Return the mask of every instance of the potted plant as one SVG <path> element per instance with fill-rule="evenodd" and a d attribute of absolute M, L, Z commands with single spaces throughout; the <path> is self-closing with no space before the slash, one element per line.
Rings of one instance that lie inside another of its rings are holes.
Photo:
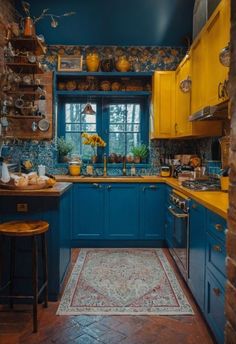
<path fill-rule="evenodd" d="M 68 160 L 68 154 L 71 153 L 74 147 L 73 143 L 71 141 L 67 141 L 64 137 L 59 137 L 57 140 L 57 148 L 59 156 L 59 162 L 67 162 Z"/>
<path fill-rule="evenodd" d="M 139 163 L 147 158 L 149 150 L 148 149 L 147 145 L 143 144 L 142 144 L 138 146 L 134 146 L 131 150 L 132 153 L 134 157 L 134 161 L 135 163 Z"/>

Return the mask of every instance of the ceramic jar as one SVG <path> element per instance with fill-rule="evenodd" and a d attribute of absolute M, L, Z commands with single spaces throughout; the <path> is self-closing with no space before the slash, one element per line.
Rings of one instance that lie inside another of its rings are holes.
<path fill-rule="evenodd" d="M 30 17 L 26 17 L 24 20 L 24 30 L 23 35 L 26 37 L 31 37 L 35 35 L 35 29 L 33 21 Z"/>
<path fill-rule="evenodd" d="M 113 58 L 111 57 L 106 58 L 102 59 L 101 64 L 101 70 L 104 72 L 112 72 L 114 67 Z"/>
<path fill-rule="evenodd" d="M 127 72 L 129 71 L 131 66 L 130 63 L 126 57 L 127 56 L 120 56 L 117 62 L 116 63 L 116 69 L 120 72 Z"/>
<path fill-rule="evenodd" d="M 90 72 L 97 72 L 99 68 L 100 63 L 100 59 L 98 54 L 96 53 L 89 53 L 86 57 L 86 62 L 87 70 Z"/>

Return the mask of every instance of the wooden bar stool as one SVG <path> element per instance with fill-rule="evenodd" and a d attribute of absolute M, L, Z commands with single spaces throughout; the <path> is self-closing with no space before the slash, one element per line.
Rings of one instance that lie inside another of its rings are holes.
<path fill-rule="evenodd" d="M 9 295 L 0 297 L 9 299 L 11 308 L 13 307 L 13 303 L 14 299 L 32 299 L 33 305 L 33 332 L 37 332 L 38 325 L 37 318 L 37 311 L 38 299 L 41 293 L 44 291 L 44 306 L 47 307 L 48 305 L 48 279 L 47 256 L 47 250 L 45 234 L 49 228 L 49 224 L 45 221 L 27 220 L 23 220 L 19 221 L 13 221 L 2 223 L 0 225 L 0 236 L 10 236 L 10 278 L 8 282 L 2 287 L 0 285 L 0 291 L 4 289 L 9 285 Z M 32 285 L 33 295 L 13 295 L 14 286 L 15 268 L 15 237 L 32 237 Z M 38 287 L 38 257 L 37 236 L 41 236 L 42 252 L 43 282 L 40 291 Z"/>

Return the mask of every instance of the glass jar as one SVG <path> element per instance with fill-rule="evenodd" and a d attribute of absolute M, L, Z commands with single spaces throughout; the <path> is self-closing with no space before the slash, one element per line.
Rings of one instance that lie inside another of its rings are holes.
<path fill-rule="evenodd" d="M 81 173 L 81 162 L 77 161 L 70 161 L 69 164 L 68 168 L 69 170 L 69 174 L 72 176 L 79 176 Z"/>

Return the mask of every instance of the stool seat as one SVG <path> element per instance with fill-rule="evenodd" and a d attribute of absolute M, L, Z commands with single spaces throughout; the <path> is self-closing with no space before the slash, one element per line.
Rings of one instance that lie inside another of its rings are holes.
<path fill-rule="evenodd" d="M 19 220 L 17 221 L 11 221 L 0 224 L 0 235 L 15 236 L 31 236 L 38 235 L 44 233 L 48 230 L 49 226 L 49 225 L 46 221 L 36 220 Z"/>

